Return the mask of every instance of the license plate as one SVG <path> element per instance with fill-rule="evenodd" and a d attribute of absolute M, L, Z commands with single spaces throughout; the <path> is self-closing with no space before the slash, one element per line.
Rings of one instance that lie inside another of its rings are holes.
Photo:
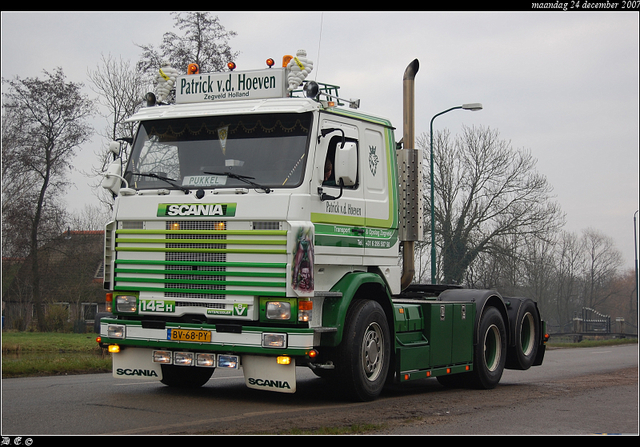
<path fill-rule="evenodd" d="M 204 342 L 211 342 L 211 331 L 199 330 L 172 329 L 171 329 L 167 329 L 167 340 L 176 341 Z"/>

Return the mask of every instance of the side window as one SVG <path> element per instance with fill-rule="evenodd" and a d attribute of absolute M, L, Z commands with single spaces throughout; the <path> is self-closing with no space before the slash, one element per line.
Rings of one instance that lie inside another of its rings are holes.
<path fill-rule="evenodd" d="M 338 186 L 338 181 L 336 177 L 336 169 L 341 170 L 336 164 L 341 162 L 343 169 L 352 170 L 350 176 L 355 180 L 344 186 L 345 189 L 358 189 L 359 185 L 359 171 L 358 167 L 359 153 L 359 146 L 356 139 L 349 138 L 345 138 L 345 148 L 350 149 L 352 159 L 350 162 L 344 155 L 336 157 L 337 153 L 342 146 L 342 136 L 335 136 L 330 139 L 327 151 L 324 168 L 324 179 L 322 184 L 328 186 Z"/>

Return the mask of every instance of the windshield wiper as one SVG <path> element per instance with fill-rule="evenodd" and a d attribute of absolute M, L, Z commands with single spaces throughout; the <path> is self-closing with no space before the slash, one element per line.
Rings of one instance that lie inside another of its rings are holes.
<path fill-rule="evenodd" d="M 176 183 L 177 181 L 174 179 L 169 178 L 155 173 L 132 173 L 133 175 L 137 175 L 139 176 L 155 178 L 163 181 L 183 191 L 187 194 L 191 191 L 190 190 Z"/>
<path fill-rule="evenodd" d="M 241 181 L 251 185 L 256 188 L 262 189 L 267 194 L 271 192 L 270 188 L 263 186 L 251 181 L 254 177 L 245 176 L 236 174 L 228 171 L 224 173 L 203 171 L 205 174 L 214 175 L 224 175 Z"/>

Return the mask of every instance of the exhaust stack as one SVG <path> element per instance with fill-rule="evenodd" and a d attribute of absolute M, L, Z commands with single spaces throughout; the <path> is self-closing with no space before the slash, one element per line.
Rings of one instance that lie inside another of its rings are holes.
<path fill-rule="evenodd" d="M 419 61 L 415 58 L 405 69 L 403 80 L 403 148 L 398 151 L 398 164 L 400 184 L 400 216 L 399 235 L 403 248 L 403 269 L 401 281 L 402 290 L 406 289 L 411 283 L 415 272 L 415 262 L 414 257 L 415 241 L 422 241 L 423 227 L 422 182 L 422 151 L 414 148 L 415 144 L 415 118 L 414 105 L 415 101 L 414 80 L 419 68 Z"/>

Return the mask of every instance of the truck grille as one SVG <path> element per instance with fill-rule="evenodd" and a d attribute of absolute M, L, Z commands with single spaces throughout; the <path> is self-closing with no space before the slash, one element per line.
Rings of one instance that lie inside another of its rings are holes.
<path fill-rule="evenodd" d="M 233 305 L 256 306 L 256 296 L 286 296 L 286 249 L 287 231 L 281 229 L 277 222 L 262 223 L 214 221 L 155 221 L 141 226 L 130 223 L 121 223 L 116 231 L 115 246 L 114 291 L 138 291 L 143 299 L 167 299 L 175 302 L 176 313 L 206 313 L 208 309 L 227 310 L 216 312 L 216 316 L 232 316 Z M 163 225 L 156 229 L 148 227 Z"/>

